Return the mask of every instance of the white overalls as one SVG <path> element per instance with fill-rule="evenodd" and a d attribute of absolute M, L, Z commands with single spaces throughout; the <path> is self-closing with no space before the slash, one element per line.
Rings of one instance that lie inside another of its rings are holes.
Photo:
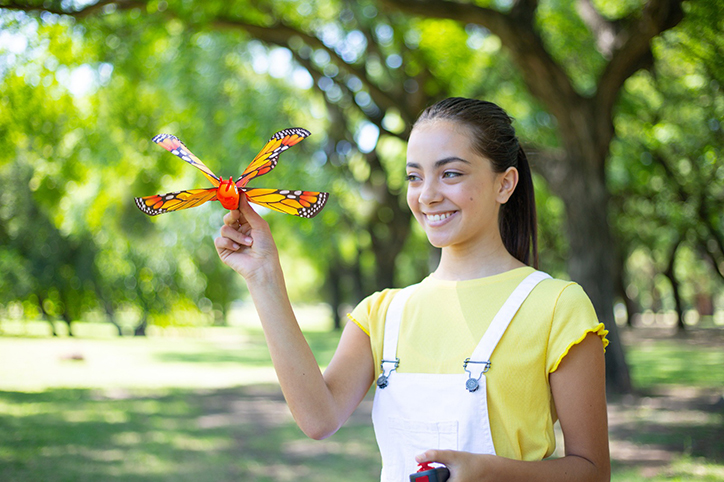
<path fill-rule="evenodd" d="M 461 369 L 460 374 L 399 373 L 395 371 L 400 361 L 396 356 L 402 311 L 408 298 L 418 285 L 413 285 L 402 290 L 394 297 L 387 311 L 383 347 L 382 373 L 378 379 L 372 414 L 375 433 L 382 457 L 381 482 L 408 482 L 409 475 L 417 471 L 415 456 L 429 449 L 457 450 L 483 454 L 495 454 L 489 423 L 485 372 L 491 368 L 491 356 L 506 329 L 524 301 L 535 286 L 550 275 L 537 271 L 525 278 L 508 298 L 494 318 L 478 345 L 468 359 L 460 359 Z"/>

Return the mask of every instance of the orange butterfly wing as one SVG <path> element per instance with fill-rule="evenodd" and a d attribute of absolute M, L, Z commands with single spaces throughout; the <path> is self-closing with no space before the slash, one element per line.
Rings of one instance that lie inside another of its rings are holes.
<path fill-rule="evenodd" d="M 202 171 L 205 176 L 211 181 L 214 186 L 218 186 L 220 184 L 220 180 L 201 160 L 188 150 L 188 148 L 175 136 L 168 134 L 160 134 L 151 139 L 156 143 L 168 151 Z"/>
<path fill-rule="evenodd" d="M 151 216 L 162 214 L 168 212 L 191 208 L 216 199 L 217 187 L 204 189 L 193 189 L 169 193 L 162 195 L 156 195 L 138 198 L 134 198 L 137 205 L 141 211 Z"/>
<path fill-rule="evenodd" d="M 246 186 L 251 179 L 266 174 L 276 166 L 280 154 L 303 140 L 312 133 L 302 128 L 288 128 L 277 132 L 270 139 L 236 181 L 236 185 L 240 188 Z"/>
<path fill-rule="evenodd" d="M 287 190 L 256 188 L 240 188 L 246 195 L 249 201 L 279 212 L 307 218 L 312 218 L 318 214 L 324 206 L 329 196 L 327 192 L 319 192 L 296 190 L 297 191 Z"/>
<path fill-rule="evenodd" d="M 235 184 L 245 193 L 249 201 L 279 212 L 313 219 L 325 205 L 329 195 L 325 192 L 252 188 L 245 187 L 250 180 L 267 173 L 276 166 L 280 154 L 309 136 L 310 132 L 302 128 L 288 128 L 275 133 L 238 179 Z M 174 135 L 161 134 L 154 137 L 153 141 L 173 154 L 202 171 L 215 187 L 206 189 L 193 189 L 139 198 L 135 198 L 136 205 L 146 214 L 153 216 L 173 211 L 195 207 L 217 198 L 217 189 L 222 181 Z"/>

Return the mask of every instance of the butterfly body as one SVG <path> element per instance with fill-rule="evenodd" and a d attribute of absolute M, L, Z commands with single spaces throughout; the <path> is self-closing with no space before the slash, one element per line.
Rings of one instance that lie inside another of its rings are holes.
<path fill-rule="evenodd" d="M 228 181 L 222 181 L 217 188 L 217 197 L 224 208 L 231 210 L 238 209 L 240 197 L 238 189 L 231 176 Z"/>
<path fill-rule="evenodd" d="M 308 130 L 300 128 L 288 128 L 274 134 L 236 181 L 230 177 L 228 181 L 218 177 L 175 136 L 167 134 L 159 134 L 152 140 L 173 154 L 202 171 L 214 187 L 203 189 L 193 189 L 145 197 L 135 198 L 136 204 L 142 212 L 152 216 L 169 212 L 198 206 L 208 201 L 219 200 L 227 210 L 238 209 L 241 192 L 245 195 L 248 201 L 283 213 L 309 218 L 315 217 L 324 206 L 328 198 L 328 193 L 322 192 L 297 190 L 253 188 L 246 187 L 249 181 L 271 171 L 276 165 L 280 154 L 311 134 Z"/>

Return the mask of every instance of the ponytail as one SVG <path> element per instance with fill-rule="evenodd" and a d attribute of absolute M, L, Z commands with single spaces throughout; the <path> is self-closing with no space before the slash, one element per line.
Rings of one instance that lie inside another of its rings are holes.
<path fill-rule="evenodd" d="M 532 176 L 528 160 L 523 148 L 519 146 L 517 157 L 517 168 L 519 175 L 519 181 L 514 191 L 506 204 L 502 205 L 499 214 L 499 228 L 504 245 L 510 254 L 520 261 L 537 269 L 539 265 L 537 239 L 537 217 Z"/>

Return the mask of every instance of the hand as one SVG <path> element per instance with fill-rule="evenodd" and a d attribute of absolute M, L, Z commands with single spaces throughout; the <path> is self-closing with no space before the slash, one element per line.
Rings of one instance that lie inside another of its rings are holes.
<path fill-rule="evenodd" d="M 491 469 L 498 457 L 493 455 L 477 454 L 462 451 L 442 450 L 429 450 L 415 457 L 418 463 L 431 462 L 443 464 L 450 470 L 450 477 L 447 482 L 482 482 L 494 480 Z"/>
<path fill-rule="evenodd" d="M 267 222 L 251 208 L 245 195 L 241 195 L 239 205 L 239 210 L 233 210 L 224 215 L 224 225 L 220 231 L 220 236 L 215 239 L 215 246 L 221 260 L 249 281 L 261 276 L 270 269 L 274 269 L 279 266 L 278 252 Z"/>

